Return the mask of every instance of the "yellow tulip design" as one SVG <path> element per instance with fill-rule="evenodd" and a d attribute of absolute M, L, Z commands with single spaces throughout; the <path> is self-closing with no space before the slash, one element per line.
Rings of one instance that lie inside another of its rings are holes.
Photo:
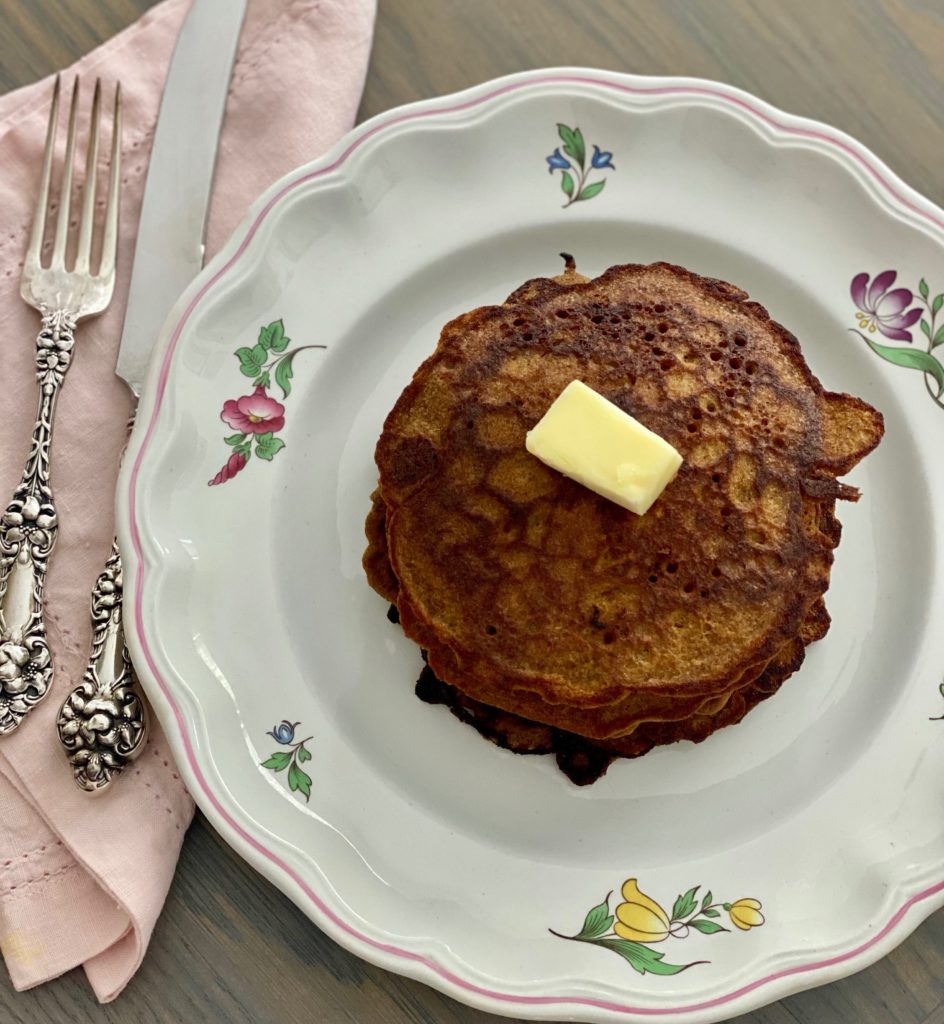
<path fill-rule="evenodd" d="M 670 913 L 640 889 L 636 878 L 629 878 L 622 884 L 621 899 L 611 911 L 612 891 L 588 911 L 580 931 L 574 934 L 565 934 L 549 928 L 551 934 L 561 939 L 600 946 L 620 956 L 638 973 L 670 976 L 710 962 L 706 960 L 693 960 L 683 955 L 683 962 L 676 962 L 676 957 L 666 948 L 654 948 L 670 938 L 677 940 L 669 944 L 673 949 L 695 936 L 731 935 L 731 929 L 722 924 L 722 912 L 726 912 L 736 929 L 746 931 L 765 924 L 761 901 L 751 898 L 742 898 L 730 903 L 715 900 L 712 890 L 697 884 L 676 897 Z M 699 941 L 691 947 L 693 952 L 701 947 Z"/>
<path fill-rule="evenodd" d="M 762 902 L 752 898 L 741 898 L 731 904 L 725 904 L 724 909 L 728 911 L 732 923 L 738 928 L 745 931 L 764 924 L 765 918 L 761 912 Z"/>
<path fill-rule="evenodd" d="M 627 879 L 621 890 L 624 902 L 618 905 L 615 912 L 616 920 L 613 925 L 614 932 L 621 938 L 646 943 L 659 943 L 668 938 L 670 931 L 670 918 L 662 907 L 638 888 L 636 879 Z"/>

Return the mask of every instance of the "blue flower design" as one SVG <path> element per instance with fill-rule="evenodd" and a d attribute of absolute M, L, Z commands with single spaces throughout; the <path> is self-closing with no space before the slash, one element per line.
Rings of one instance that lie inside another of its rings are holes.
<path fill-rule="evenodd" d="M 289 745 L 293 743 L 295 734 L 295 730 L 299 722 L 292 723 L 287 720 L 284 720 L 272 730 L 268 731 L 266 735 L 271 735 L 277 742 L 283 745 Z"/>
<path fill-rule="evenodd" d="M 295 738 L 296 728 L 301 723 L 284 720 L 267 732 L 277 743 L 291 749 L 274 751 L 265 761 L 260 762 L 261 767 L 275 773 L 284 773 L 290 793 L 301 793 L 307 803 L 310 799 L 312 782 L 311 776 L 300 766 L 312 759 L 312 754 L 306 745 L 314 737 L 308 736 L 297 742 Z"/>
<path fill-rule="evenodd" d="M 549 174 L 560 171 L 560 188 L 567 200 L 562 206 L 566 208 L 577 202 L 589 200 L 600 194 L 606 183 L 606 177 L 595 181 L 589 180 L 601 169 L 615 170 L 612 160 L 613 152 L 601 150 L 597 145 L 593 145 L 593 153 L 588 162 L 588 148 L 581 129 L 560 123 L 556 126 L 562 145 L 546 158 Z"/>
<path fill-rule="evenodd" d="M 546 157 L 548 165 L 548 172 L 552 174 L 555 169 L 568 169 L 572 166 L 567 159 L 563 157 L 558 146 L 550 156 Z"/>

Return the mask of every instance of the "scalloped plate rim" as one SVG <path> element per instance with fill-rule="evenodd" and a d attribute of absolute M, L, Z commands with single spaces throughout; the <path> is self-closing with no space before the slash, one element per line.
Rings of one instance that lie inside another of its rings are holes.
<path fill-rule="evenodd" d="M 120 476 L 117 503 L 119 531 L 134 613 L 129 618 L 128 639 L 139 673 L 191 792 L 216 829 L 246 860 L 293 899 L 321 928 L 352 952 L 383 967 L 418 979 L 483 1010 L 545 1018 L 556 1008 L 562 1013 L 604 1012 L 584 1019 L 716 1021 L 720 1006 L 738 1015 L 788 994 L 844 977 L 886 955 L 935 909 L 944 906 L 944 879 L 899 901 L 895 912 L 870 939 L 841 954 L 779 970 L 717 997 L 675 1008 L 636 1007 L 590 996 L 531 996 L 486 989 L 422 953 L 375 940 L 338 916 L 299 873 L 252 834 L 252 820 L 237 821 L 240 809 L 214 771 L 211 760 L 201 764 L 195 749 L 202 745 L 196 734 L 208 735 L 207 724 L 192 693 L 176 692 L 163 677 L 149 645 L 142 603 L 145 567 L 159 579 L 159 565 L 140 536 L 136 486 L 144 455 L 157 423 L 170 362 L 184 326 L 202 299 L 233 266 L 268 213 L 288 193 L 314 177 L 330 176 L 364 141 L 381 132 L 407 131 L 415 119 L 495 102 L 522 89 L 552 85 L 615 89 L 645 95 L 674 95 L 737 113 L 756 127 L 759 121 L 775 136 L 764 140 L 773 145 L 789 136 L 840 161 L 848 172 L 869 180 L 871 200 L 893 215 L 944 243 L 944 212 L 911 188 L 860 142 L 826 124 L 784 112 L 738 88 L 698 78 L 637 76 L 595 69 L 550 68 L 504 76 L 451 95 L 419 101 L 379 114 L 351 131 L 323 156 L 281 177 L 256 200 L 224 246 L 180 298 L 162 328 L 140 405 L 138 420 Z M 205 772 L 220 788 L 212 787 Z"/>

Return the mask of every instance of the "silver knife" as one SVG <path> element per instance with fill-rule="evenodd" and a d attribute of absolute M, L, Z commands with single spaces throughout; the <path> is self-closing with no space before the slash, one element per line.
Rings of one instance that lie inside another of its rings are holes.
<path fill-rule="evenodd" d="M 137 401 L 154 343 L 171 306 L 203 266 L 206 224 L 220 128 L 246 0 L 194 0 L 180 31 L 166 77 L 151 154 L 138 231 L 127 306 L 116 369 L 117 375 L 125 380 Z M 122 574 L 120 554 L 116 541 L 92 592 L 92 638 L 90 659 L 81 683 L 70 693 L 60 710 L 56 725 L 78 786 L 88 792 L 102 792 L 141 751 L 146 743 L 147 719 L 124 640 L 122 617 Z"/>

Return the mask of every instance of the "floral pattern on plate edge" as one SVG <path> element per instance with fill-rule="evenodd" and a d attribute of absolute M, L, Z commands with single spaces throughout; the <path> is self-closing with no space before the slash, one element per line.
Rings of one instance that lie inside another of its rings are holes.
<path fill-rule="evenodd" d="M 264 768 L 276 773 L 288 770 L 286 778 L 290 792 L 299 792 L 304 796 L 306 803 L 310 799 L 312 779 L 300 766 L 304 763 L 311 760 L 312 756 L 306 745 L 313 737 L 309 736 L 299 741 L 295 741 L 296 730 L 300 722 L 283 721 L 267 732 L 279 744 L 290 749 L 276 751 L 260 764 Z"/>
<path fill-rule="evenodd" d="M 603 901 L 588 912 L 579 933 L 569 936 L 550 929 L 551 933 L 559 938 L 596 945 L 612 951 L 623 957 L 639 974 L 673 975 L 709 961 L 699 960 L 678 964 L 665 962 L 665 952 L 652 947 L 671 938 L 687 939 L 693 931 L 706 935 L 731 931 L 717 920 L 725 911 L 730 922 L 744 932 L 765 923 L 761 902 L 752 898 L 742 898 L 732 902 L 715 902 L 709 889 L 700 900 L 698 894 L 701 886 L 695 886 L 676 898 L 670 915 L 654 900 L 640 890 L 634 877 L 623 883 L 621 893 L 623 902 L 617 904 L 612 914 L 609 907 L 611 892 Z"/>
<path fill-rule="evenodd" d="M 944 365 L 933 352 L 944 342 L 944 317 L 938 325 L 938 317 L 944 307 L 944 291 L 931 298 L 929 286 L 924 278 L 919 280 L 917 294 L 907 287 L 892 288 L 898 276 L 897 271 L 889 269 L 870 277 L 868 273 L 859 273 L 851 281 L 850 294 L 857 308 L 856 317 L 859 326 L 849 330 L 861 338 L 875 354 L 895 365 L 922 371 L 929 396 L 939 406 L 944 409 Z M 883 344 L 872 337 L 877 333 L 890 340 L 914 346 L 913 331 L 916 324 L 927 341 L 926 349 Z"/>
<path fill-rule="evenodd" d="M 588 168 L 585 140 L 579 127 L 571 128 L 559 122 L 557 128 L 562 145 L 546 158 L 550 175 L 557 170 L 561 171 L 560 184 L 567 201 L 562 205 L 565 209 L 574 203 L 591 199 L 602 191 L 606 182 L 605 178 L 593 182 L 587 181 L 595 170 L 616 169 L 612 162 L 612 152 L 603 151 L 595 144 Z"/>
<path fill-rule="evenodd" d="M 255 346 L 237 348 L 234 354 L 239 361 L 241 374 L 252 379 L 253 391 L 247 395 L 225 401 L 219 418 L 236 432 L 223 439 L 233 450 L 224 465 L 208 483 L 211 487 L 227 482 L 244 469 L 253 453 L 260 459 L 270 462 L 286 443 L 276 435 L 285 425 L 285 406 L 267 393 L 273 380 L 282 393 L 283 402 L 290 396 L 294 359 L 302 350 L 317 348 L 324 349 L 325 345 L 306 345 L 288 349 L 291 339 L 285 335 L 283 321 L 279 319 L 261 328 Z"/>
<path fill-rule="evenodd" d="M 867 272 L 858 273 L 851 281 L 850 294 L 857 308 L 856 317 L 859 327 L 849 329 L 863 339 L 873 352 L 892 364 L 921 371 L 928 394 L 939 407 L 944 408 L 944 365 L 934 353 L 939 346 L 944 345 L 944 316 L 938 324 L 938 317 L 944 307 L 944 291 L 931 298 L 929 285 L 922 276 L 916 294 L 906 287 L 893 288 L 898 276 L 897 271 L 890 269 L 881 272 L 871 279 Z M 868 336 L 878 333 L 891 340 L 914 345 L 913 332 L 916 322 L 927 343 L 925 350 L 883 344 Z M 931 717 L 930 721 L 944 721 L 943 715 Z M 938 688 L 944 699 L 944 682 Z"/>

